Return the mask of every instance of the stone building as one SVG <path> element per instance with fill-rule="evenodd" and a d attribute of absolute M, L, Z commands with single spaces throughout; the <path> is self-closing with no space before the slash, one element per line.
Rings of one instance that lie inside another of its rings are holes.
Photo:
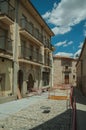
<path fill-rule="evenodd" d="M 16 99 L 17 97 L 17 90 L 19 90 L 22 97 L 25 96 L 28 91 L 30 91 L 35 88 L 36 89 L 41 88 L 39 89 L 46 88 L 52 86 L 52 51 L 51 38 L 54 34 L 48 26 L 35 8 L 29 0 L 1 0 L 0 3 L 0 101 L 3 102 L 3 100 L 7 100 Z"/>
<path fill-rule="evenodd" d="M 74 86 L 76 86 L 76 60 L 72 58 L 59 56 L 54 56 L 53 59 L 53 69 L 54 67 L 53 72 L 53 81 L 54 85 L 55 85 L 70 84 Z"/>
<path fill-rule="evenodd" d="M 86 39 L 85 39 L 82 49 L 81 53 L 78 60 L 76 65 L 77 75 L 77 86 L 82 92 L 86 97 Z"/>

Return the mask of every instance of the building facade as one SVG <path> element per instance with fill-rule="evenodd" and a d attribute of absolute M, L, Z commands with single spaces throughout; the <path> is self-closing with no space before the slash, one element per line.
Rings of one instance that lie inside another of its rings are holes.
<path fill-rule="evenodd" d="M 76 65 L 77 75 L 77 86 L 82 92 L 86 97 L 86 39 L 85 39 L 82 49 L 81 53 L 78 60 Z"/>
<path fill-rule="evenodd" d="M 53 58 L 53 69 L 54 67 L 53 74 L 53 79 L 54 85 L 58 85 L 57 86 L 64 84 L 71 84 L 72 86 L 76 86 L 76 60 L 72 58 L 67 57 L 55 56 Z"/>
<path fill-rule="evenodd" d="M 3 0 L 1 1 L 0 2 L 0 99 L 2 99 L 6 97 L 6 100 L 9 96 L 11 99 L 17 97 L 17 90 L 19 90 L 21 95 L 25 96 L 27 92 L 31 91 L 31 89 L 35 88 L 35 89 L 51 87 L 52 85 L 52 51 L 51 38 L 54 34 L 42 18 L 30 1 L 26 0 L 20 0 L 22 1 L 16 0 Z"/>

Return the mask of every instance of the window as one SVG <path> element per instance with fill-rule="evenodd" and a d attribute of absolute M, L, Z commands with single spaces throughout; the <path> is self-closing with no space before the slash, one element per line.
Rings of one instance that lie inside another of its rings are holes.
<path fill-rule="evenodd" d="M 26 47 L 26 41 L 22 40 L 21 41 L 21 56 L 24 57 L 26 53 L 25 48 L 26 50 L 25 45 Z"/>
<path fill-rule="evenodd" d="M 65 69 L 68 69 L 68 66 L 65 66 Z"/>
<path fill-rule="evenodd" d="M 34 34 L 37 39 L 39 39 L 39 31 L 36 27 L 35 30 Z"/>
<path fill-rule="evenodd" d="M 40 49 L 36 48 L 36 59 L 39 60 L 39 50 Z"/>
<path fill-rule="evenodd" d="M 23 29 L 27 28 L 27 20 L 26 16 L 22 14 L 21 23 L 22 28 L 25 28 Z"/>
<path fill-rule="evenodd" d="M 49 72 L 43 72 L 42 78 L 43 86 L 45 86 L 49 85 Z"/>
<path fill-rule="evenodd" d="M 29 49 L 30 53 L 29 59 L 32 60 L 33 56 L 33 47 L 34 46 L 30 45 L 30 51 Z"/>
<path fill-rule="evenodd" d="M 4 91 L 5 89 L 5 73 L 1 74 L 0 75 L 0 91 Z"/>
<path fill-rule="evenodd" d="M 29 33 L 33 34 L 34 27 L 32 22 L 29 22 L 27 28 L 28 26 L 28 29 Z"/>
<path fill-rule="evenodd" d="M 6 48 L 7 36 L 7 31 L 2 29 L 0 29 L 0 49 L 5 49 Z"/>
<path fill-rule="evenodd" d="M 73 75 L 73 79 L 75 79 L 75 75 Z"/>
<path fill-rule="evenodd" d="M 46 45 L 46 36 L 44 36 L 44 45 Z"/>

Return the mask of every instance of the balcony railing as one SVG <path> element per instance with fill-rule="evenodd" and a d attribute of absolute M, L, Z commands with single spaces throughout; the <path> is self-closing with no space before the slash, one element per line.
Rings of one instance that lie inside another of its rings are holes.
<path fill-rule="evenodd" d="M 52 46 L 49 42 L 47 45 L 47 43 L 43 46 L 47 49 L 52 50 Z"/>
<path fill-rule="evenodd" d="M 49 50 L 53 51 L 54 49 L 53 45 L 51 44 L 49 40 L 45 40 L 44 43 L 44 45 L 45 49 L 49 49 Z"/>
<path fill-rule="evenodd" d="M 6 0 L 0 0 L 0 16 L 6 15 L 8 17 L 12 20 L 14 20 L 15 12 L 15 8 Z"/>
<path fill-rule="evenodd" d="M 13 52 L 12 44 L 12 40 L 9 38 L 4 37 L 6 36 L 0 36 L 0 52 L 3 52 L 12 54 Z"/>
<path fill-rule="evenodd" d="M 30 61 L 38 63 L 42 63 L 42 58 L 43 60 L 42 54 L 31 49 L 23 46 L 19 46 L 19 58 L 23 58 Z"/>
<path fill-rule="evenodd" d="M 71 72 L 71 68 L 63 68 L 62 72 L 63 71 L 65 73 L 70 73 Z"/>
<path fill-rule="evenodd" d="M 41 33 L 39 32 L 36 33 L 36 29 L 35 29 L 33 25 L 32 27 L 32 24 L 28 21 L 27 20 L 27 19 L 22 18 L 20 21 L 21 29 L 23 30 L 24 29 L 38 40 L 41 42 L 43 42 L 43 37 Z"/>
<path fill-rule="evenodd" d="M 52 60 L 50 58 L 46 57 L 44 59 L 44 64 L 47 66 L 52 66 Z"/>

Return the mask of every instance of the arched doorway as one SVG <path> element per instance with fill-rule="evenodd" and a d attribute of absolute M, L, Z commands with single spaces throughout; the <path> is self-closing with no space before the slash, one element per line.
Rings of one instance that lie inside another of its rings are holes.
<path fill-rule="evenodd" d="M 30 73 L 28 77 L 27 88 L 28 91 L 31 92 L 34 86 L 34 82 L 32 74 Z"/>

